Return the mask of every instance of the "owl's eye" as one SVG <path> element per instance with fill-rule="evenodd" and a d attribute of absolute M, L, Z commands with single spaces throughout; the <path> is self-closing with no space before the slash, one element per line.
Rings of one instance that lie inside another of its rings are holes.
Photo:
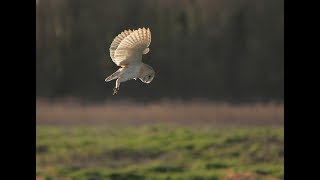
<path fill-rule="evenodd" d="M 151 75 L 149 75 L 149 78 L 151 78 Z"/>

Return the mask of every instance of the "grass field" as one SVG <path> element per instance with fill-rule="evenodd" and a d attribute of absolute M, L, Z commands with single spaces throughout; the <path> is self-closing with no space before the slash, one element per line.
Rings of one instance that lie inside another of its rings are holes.
<path fill-rule="evenodd" d="M 217 129 L 209 128 L 197 129 L 193 128 L 171 127 L 160 125 L 152 125 L 133 128 L 84 127 L 69 127 L 37 126 L 37 176 L 49 179 L 68 177 L 72 179 L 183 179 L 221 179 L 228 175 L 239 173 L 246 174 L 254 179 L 266 177 L 283 178 L 283 129 L 274 127 L 270 128 L 263 127 L 249 128 L 221 128 Z"/>
<path fill-rule="evenodd" d="M 235 121 L 238 125 L 232 127 L 232 121 L 228 121 L 224 126 L 222 122 L 211 122 L 209 117 L 203 117 L 197 122 L 193 113 L 204 110 L 188 107 L 176 107 L 175 110 L 187 109 L 193 123 L 189 120 L 182 120 L 188 116 L 174 116 L 179 123 L 173 123 L 173 120 L 156 120 L 146 124 L 147 120 L 137 123 L 129 119 L 122 119 L 121 122 L 129 122 L 129 126 L 107 120 L 116 117 L 111 114 L 111 118 L 105 117 L 105 122 L 95 119 L 103 114 L 103 111 L 112 106 L 96 108 L 88 107 L 76 110 L 75 106 L 61 108 L 61 106 L 41 106 L 37 111 L 36 168 L 37 179 L 62 179 L 89 180 L 112 179 L 205 179 L 233 179 L 237 180 L 246 179 L 283 179 L 284 173 L 284 161 L 283 128 L 281 118 L 281 109 L 268 107 L 268 111 L 261 107 L 250 109 L 254 111 L 245 110 L 251 108 L 244 108 L 240 110 L 235 107 L 227 108 L 223 111 L 217 107 L 215 113 L 221 120 L 226 119 L 221 114 L 236 114 L 239 119 Z M 144 107 L 135 110 L 136 106 L 128 110 L 131 115 L 124 115 L 130 117 L 138 117 L 136 113 L 151 107 Z M 263 123 L 250 123 L 245 117 L 260 119 L 264 119 Z M 161 115 L 154 110 L 154 119 L 161 119 Z M 171 117 L 169 111 L 162 117 Z M 60 120 L 70 118 L 72 123 Z M 208 106 L 206 114 L 212 115 Z M 265 117 L 274 118 L 268 121 Z M 144 119 L 152 118 L 152 113 L 151 115 Z M 162 106 L 158 109 L 167 109 Z M 261 114 L 259 118 L 257 111 Z M 274 113 L 271 109 L 276 109 Z"/>

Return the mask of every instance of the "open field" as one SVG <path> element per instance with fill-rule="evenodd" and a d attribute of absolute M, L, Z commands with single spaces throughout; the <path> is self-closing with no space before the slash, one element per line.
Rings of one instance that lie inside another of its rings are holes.
<path fill-rule="evenodd" d="M 124 179 L 241 179 L 283 179 L 284 170 L 283 165 L 283 105 L 248 105 L 242 106 L 220 105 L 190 103 L 182 104 L 175 103 L 169 104 L 136 105 L 128 104 L 85 106 L 70 103 L 64 104 L 50 104 L 41 102 L 37 104 L 37 116 L 36 169 L 37 179 L 73 179 L 77 180 Z"/>
<path fill-rule="evenodd" d="M 78 124 L 92 125 L 97 124 L 129 126 L 136 125 L 155 124 L 159 123 L 198 126 L 206 126 L 211 124 L 218 125 L 243 125 L 247 126 L 254 125 L 283 125 L 283 116 L 284 112 L 283 108 L 283 104 L 244 104 L 238 105 L 222 104 L 218 104 L 199 102 L 189 102 L 185 103 L 179 102 L 163 102 L 148 104 L 135 104 L 126 102 L 118 103 L 108 103 L 100 105 L 82 105 L 77 102 L 63 102 L 51 103 L 40 101 L 38 100 L 36 116 L 37 124 L 43 124 L 80 125 Z"/>
<path fill-rule="evenodd" d="M 241 174 L 249 176 L 253 179 L 281 179 L 283 175 L 283 129 L 262 127 L 250 128 L 221 128 L 217 129 L 210 127 L 200 129 L 196 128 L 171 127 L 160 125 L 148 125 L 148 126 L 121 128 L 95 127 L 81 127 L 37 126 L 37 176 L 49 179 L 55 179 L 65 177 L 65 179 L 180 179 L 222 179 L 233 175 L 239 178 Z"/>

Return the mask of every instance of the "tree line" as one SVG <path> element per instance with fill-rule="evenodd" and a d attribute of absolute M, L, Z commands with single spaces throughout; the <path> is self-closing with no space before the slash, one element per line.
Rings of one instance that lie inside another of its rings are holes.
<path fill-rule="evenodd" d="M 283 97 L 284 70 L 283 35 L 284 22 L 283 1 L 275 0 L 138 0 L 131 1 L 127 0 L 106 1 L 99 0 L 37 0 L 36 25 L 36 88 L 38 97 L 59 98 L 72 96 L 89 101 L 104 101 L 120 99 L 131 99 L 141 101 L 149 101 L 163 99 L 191 99 L 198 98 L 217 101 L 244 102 L 251 101 L 282 101 Z M 132 80 L 121 84 L 118 97 L 111 96 L 115 82 L 105 83 L 103 79 L 118 69 L 109 56 L 109 47 L 114 37 L 126 29 L 136 29 L 142 27 L 150 27 L 152 34 L 152 40 L 149 53 L 143 56 L 143 61 L 153 67 L 157 75 L 151 84 L 145 84 L 141 82 Z"/>

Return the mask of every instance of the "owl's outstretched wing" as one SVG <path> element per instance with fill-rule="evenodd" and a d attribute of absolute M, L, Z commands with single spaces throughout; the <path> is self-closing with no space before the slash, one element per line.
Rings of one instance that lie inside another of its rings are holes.
<path fill-rule="evenodd" d="M 132 63 L 141 62 L 142 58 L 142 54 L 146 54 L 149 52 L 149 48 L 148 48 L 151 42 L 151 32 L 149 28 L 148 29 L 142 28 L 137 29 L 139 30 L 135 30 L 123 39 L 115 50 L 114 55 L 113 61 L 119 66 L 127 66 Z"/>
<path fill-rule="evenodd" d="M 110 53 L 110 56 L 113 61 L 117 64 L 114 60 L 114 54 L 119 45 L 123 39 L 124 39 L 131 34 L 134 30 L 129 30 L 131 29 L 127 30 L 126 30 L 122 32 L 114 38 L 113 42 L 111 44 L 109 49 Z"/>

